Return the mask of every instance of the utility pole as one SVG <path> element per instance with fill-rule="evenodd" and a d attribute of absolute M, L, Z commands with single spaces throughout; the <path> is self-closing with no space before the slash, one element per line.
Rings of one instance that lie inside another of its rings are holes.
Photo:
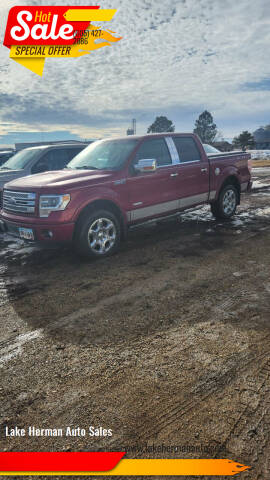
<path fill-rule="evenodd" d="M 132 119 L 132 124 L 131 128 L 128 128 L 127 131 L 127 135 L 135 135 L 136 133 L 136 119 Z"/>

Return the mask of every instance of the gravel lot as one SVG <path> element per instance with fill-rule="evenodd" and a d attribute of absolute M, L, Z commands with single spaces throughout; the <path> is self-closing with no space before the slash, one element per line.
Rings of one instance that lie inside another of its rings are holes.
<path fill-rule="evenodd" d="M 115 256 L 95 262 L 79 260 L 69 249 L 44 250 L 0 234 L 0 305 L 1 339 L 0 344 L 1 450 L 11 451 L 44 450 L 120 450 L 127 447 L 129 458 L 229 458 L 252 466 L 252 470 L 241 474 L 240 479 L 267 480 L 270 468 L 270 167 L 253 169 L 255 185 L 252 194 L 243 196 L 238 215 L 231 221 L 222 223 L 214 220 L 207 206 L 191 210 L 178 217 L 158 224 L 150 223 L 131 231 L 128 240 Z M 55 428 L 99 426 L 112 430 L 112 437 L 44 437 L 5 438 L 4 431 L 16 425 L 20 427 Z M 151 452 L 152 445 L 179 446 L 176 452 Z"/>

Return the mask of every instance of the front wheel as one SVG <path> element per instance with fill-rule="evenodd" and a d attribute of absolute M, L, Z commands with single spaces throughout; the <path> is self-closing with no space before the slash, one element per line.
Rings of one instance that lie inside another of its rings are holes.
<path fill-rule="evenodd" d="M 111 212 L 103 210 L 100 210 L 86 215 L 82 218 L 77 228 L 77 231 L 75 239 L 75 248 L 79 254 L 92 258 L 99 258 L 111 255 L 116 252 L 120 244 L 121 231 L 119 222 L 116 216 Z"/>
<path fill-rule="evenodd" d="M 238 192 L 234 185 L 227 185 L 222 189 L 220 193 L 217 201 L 211 204 L 211 209 L 212 213 L 216 218 L 227 219 L 234 215 L 237 207 L 238 201 Z"/>

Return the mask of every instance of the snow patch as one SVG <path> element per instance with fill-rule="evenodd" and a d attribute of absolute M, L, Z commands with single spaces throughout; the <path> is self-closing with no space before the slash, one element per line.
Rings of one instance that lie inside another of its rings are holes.
<path fill-rule="evenodd" d="M 7 362 L 21 354 L 22 354 L 23 350 L 23 346 L 29 342 L 34 340 L 43 336 L 43 331 L 42 329 L 38 329 L 31 332 L 24 334 L 19 335 L 9 344 L 3 348 L 2 349 L 2 354 L 0 357 L 0 367 L 4 365 Z"/>
<path fill-rule="evenodd" d="M 252 185 L 252 189 L 257 188 L 270 187 L 270 183 L 265 183 L 258 181 L 255 180 Z"/>

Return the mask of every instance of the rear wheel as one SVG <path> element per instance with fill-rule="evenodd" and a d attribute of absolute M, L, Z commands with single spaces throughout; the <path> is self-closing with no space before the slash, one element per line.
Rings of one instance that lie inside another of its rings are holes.
<path fill-rule="evenodd" d="M 119 247 L 121 233 L 119 221 L 115 215 L 109 211 L 99 210 L 99 211 L 86 214 L 80 221 L 77 230 L 75 238 L 75 247 L 78 253 L 91 258 L 99 258 L 111 255 L 116 252 Z"/>
<path fill-rule="evenodd" d="M 235 214 L 238 202 L 238 191 L 234 185 L 226 185 L 221 191 L 217 201 L 211 204 L 211 210 L 213 215 L 217 218 L 227 219 L 231 217 Z"/>

